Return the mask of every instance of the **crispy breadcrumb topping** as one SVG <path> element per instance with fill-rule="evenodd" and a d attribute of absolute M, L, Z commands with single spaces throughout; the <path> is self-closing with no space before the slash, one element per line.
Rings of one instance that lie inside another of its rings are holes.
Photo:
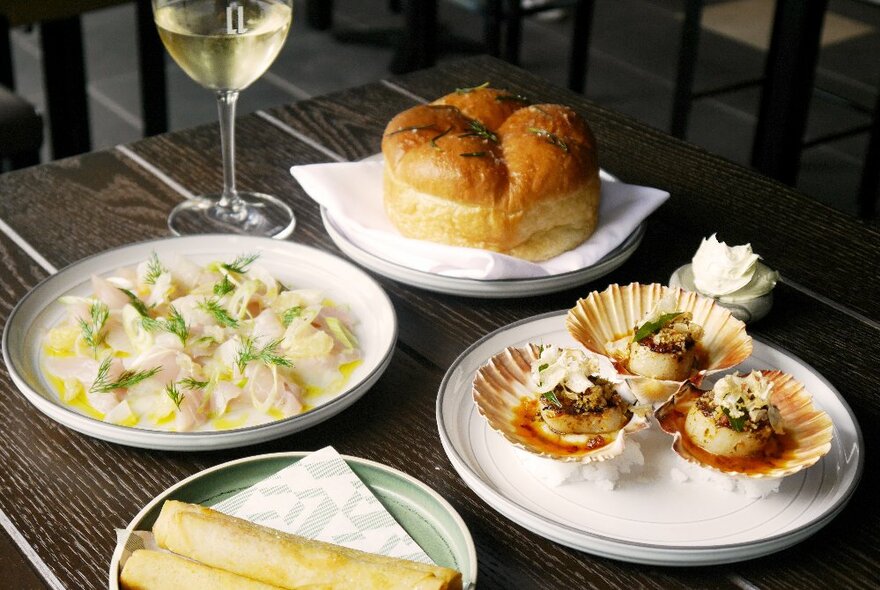
<path fill-rule="evenodd" d="M 598 375 L 599 367 L 595 358 L 587 357 L 583 351 L 546 346 L 541 351 L 539 358 L 532 362 L 532 377 L 537 386 L 536 393 L 551 407 L 571 413 L 581 413 L 591 411 L 598 411 L 621 403 L 614 384 Z"/>
<path fill-rule="evenodd" d="M 745 375 L 731 374 L 720 379 L 711 390 L 705 393 L 696 403 L 701 412 L 715 419 L 717 424 L 733 428 L 738 431 L 761 429 L 769 423 L 778 434 L 783 432 L 782 424 L 776 408 L 769 402 L 773 386 L 760 371 L 753 371 Z"/>

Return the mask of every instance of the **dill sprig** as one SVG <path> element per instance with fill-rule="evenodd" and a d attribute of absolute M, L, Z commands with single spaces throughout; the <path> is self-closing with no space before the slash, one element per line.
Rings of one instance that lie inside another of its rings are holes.
<path fill-rule="evenodd" d="M 213 292 L 216 296 L 221 297 L 227 294 L 235 289 L 235 287 L 229 279 L 228 275 L 224 274 L 223 278 L 220 282 L 216 283 L 213 287 Z"/>
<path fill-rule="evenodd" d="M 282 313 L 281 320 L 285 328 L 289 327 L 293 320 L 298 317 L 302 314 L 304 308 L 301 306 L 295 306 L 287 309 Z"/>
<path fill-rule="evenodd" d="M 467 94 L 479 89 L 487 88 L 491 84 L 487 81 L 479 85 L 471 87 L 458 88 L 454 89 L 457 94 Z"/>
<path fill-rule="evenodd" d="M 462 157 L 484 157 L 488 155 L 488 152 L 484 151 L 479 151 L 477 152 L 472 152 L 460 153 L 459 155 Z"/>
<path fill-rule="evenodd" d="M 287 367 L 293 366 L 290 360 L 276 353 L 276 350 L 282 339 L 272 340 L 261 348 L 258 348 L 254 340 L 249 338 L 245 338 L 242 343 L 235 361 L 239 371 L 243 373 L 248 363 L 252 361 L 260 361 L 267 365 L 273 365 Z"/>
<path fill-rule="evenodd" d="M 484 126 L 482 123 L 476 120 L 471 120 L 469 124 L 470 131 L 459 135 L 459 137 L 479 137 L 490 141 L 494 143 L 498 143 L 498 139 L 497 135 Z"/>
<path fill-rule="evenodd" d="M 83 338 L 87 345 L 92 349 L 94 354 L 97 355 L 97 349 L 104 339 L 103 328 L 109 316 L 109 307 L 101 301 L 93 301 L 89 307 L 89 322 L 81 318 L 78 321 L 80 326 Z"/>
<path fill-rule="evenodd" d="M 163 330 L 176 335 L 184 346 L 189 335 L 187 326 L 183 317 L 177 309 L 172 304 L 168 319 L 160 323 L 159 327 Z"/>
<path fill-rule="evenodd" d="M 162 369 L 158 366 L 151 369 L 142 371 L 135 371 L 127 370 L 122 372 L 115 381 L 109 381 L 108 374 L 112 360 L 112 356 L 107 356 L 100 364 L 96 378 L 89 389 L 89 393 L 108 393 L 117 389 L 129 388 L 157 374 Z"/>
<path fill-rule="evenodd" d="M 188 377 L 177 382 L 173 382 L 166 385 L 165 392 L 179 410 L 182 402 L 186 396 L 180 390 L 178 386 L 191 390 L 202 389 L 208 386 L 209 382 L 207 381 L 199 381 L 191 377 Z"/>
<path fill-rule="evenodd" d="M 415 131 L 427 129 L 436 129 L 436 126 L 433 124 L 428 124 L 424 125 L 419 125 L 402 127 L 390 133 L 386 134 L 386 137 L 388 137 L 401 133 L 408 131 Z"/>
<path fill-rule="evenodd" d="M 165 392 L 175 405 L 179 411 L 181 404 L 185 397 L 185 395 L 177 388 L 177 384 L 172 382 L 167 384 L 165 388 Z"/>
<path fill-rule="evenodd" d="M 238 321 L 229 314 L 220 304 L 218 300 L 214 299 L 205 299 L 198 304 L 199 308 L 213 316 L 216 321 L 222 326 L 236 328 L 238 327 Z"/>
<path fill-rule="evenodd" d="M 189 377 L 177 382 L 181 385 L 186 388 L 191 390 L 198 389 L 204 389 L 209 385 L 209 381 L 200 381 L 195 379 L 191 377 Z"/>
<path fill-rule="evenodd" d="M 565 142 L 556 135 L 544 129 L 529 127 L 528 132 L 545 139 L 550 144 L 560 147 L 564 152 L 568 152 L 568 147 Z"/>
<path fill-rule="evenodd" d="M 141 323 L 145 330 L 152 331 L 160 327 L 158 321 L 151 316 L 147 305 L 130 290 L 118 287 L 129 299 L 129 302 L 136 311 L 141 317 Z"/>
<path fill-rule="evenodd" d="M 452 128 L 451 126 L 439 134 L 433 137 L 430 141 L 431 146 L 438 151 L 443 151 L 436 142 L 438 140 L 449 133 Z"/>
<path fill-rule="evenodd" d="M 146 317 L 150 317 L 149 313 L 149 309 L 145 303 L 135 294 L 131 290 L 119 287 L 118 287 L 129 299 L 130 303 L 140 315 Z"/>
<path fill-rule="evenodd" d="M 240 255 L 231 263 L 223 263 L 219 266 L 229 272 L 239 274 L 243 274 L 247 271 L 247 267 L 257 259 L 259 258 L 260 254 L 258 253 L 253 253 Z"/>
<path fill-rule="evenodd" d="M 151 285 L 155 284 L 161 274 L 169 271 L 162 265 L 155 251 L 153 251 L 147 265 L 147 271 L 144 280 L 145 283 Z"/>

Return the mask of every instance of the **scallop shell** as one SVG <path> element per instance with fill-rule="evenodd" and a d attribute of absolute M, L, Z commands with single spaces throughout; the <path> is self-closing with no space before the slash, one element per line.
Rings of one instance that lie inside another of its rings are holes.
<path fill-rule="evenodd" d="M 694 322 L 702 326 L 705 333 L 699 344 L 703 352 L 699 370 L 689 378 L 697 384 L 707 375 L 735 366 L 749 357 L 752 351 L 752 339 L 746 332 L 745 324 L 713 300 L 678 288 L 670 288 L 656 283 L 645 285 L 633 283 L 622 287 L 614 283 L 602 292 L 593 292 L 585 298 L 579 300 L 574 308 L 569 311 L 566 322 L 567 328 L 575 340 L 594 353 L 608 357 L 613 361 L 621 359 L 621 354 L 615 354 L 613 343 L 631 339 L 636 325 L 667 292 L 676 294 L 677 310 L 691 312 Z M 654 379 L 630 373 L 622 363 L 614 362 L 615 366 L 641 403 L 662 403 L 678 390 L 683 382 Z"/>
<path fill-rule="evenodd" d="M 668 401 L 655 412 L 655 417 L 663 430 L 674 436 L 672 448 L 682 458 L 699 466 L 730 475 L 754 478 L 779 478 L 791 475 L 811 466 L 829 452 L 833 435 L 833 424 L 828 414 L 812 405 L 812 395 L 805 390 L 804 385 L 788 374 L 775 370 L 760 371 L 773 384 L 770 400 L 779 410 L 785 432 L 782 452 L 776 457 L 749 458 L 744 460 L 719 458 L 718 464 L 711 464 L 700 459 L 699 454 L 710 455 L 697 447 L 685 443 L 684 418 L 695 400 L 702 392 L 687 383 Z"/>
<path fill-rule="evenodd" d="M 534 399 L 537 386 L 531 376 L 531 363 L 540 356 L 540 348 L 532 343 L 526 347 L 510 347 L 494 356 L 478 370 L 473 383 L 473 396 L 479 411 L 493 428 L 515 446 L 542 457 L 568 462 L 598 462 L 613 458 L 623 452 L 625 435 L 636 432 L 648 426 L 647 418 L 635 413 L 629 423 L 617 433 L 598 435 L 559 434 L 549 429 L 539 416 L 524 413 L 522 404 Z M 600 446 L 596 446 L 596 436 L 600 436 L 606 441 Z"/>

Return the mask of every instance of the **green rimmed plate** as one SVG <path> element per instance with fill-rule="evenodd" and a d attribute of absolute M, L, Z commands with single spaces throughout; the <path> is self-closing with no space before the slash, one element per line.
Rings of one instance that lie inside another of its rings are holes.
<path fill-rule="evenodd" d="M 343 459 L 395 519 L 422 548 L 436 564 L 456 569 L 462 573 L 465 589 L 475 587 L 477 575 L 476 551 L 470 534 L 464 522 L 452 506 L 435 491 L 420 481 L 400 471 L 372 461 L 344 455 Z M 126 527 L 127 531 L 150 529 L 158 516 L 164 501 L 170 499 L 211 506 L 300 460 L 311 453 L 305 452 L 288 452 L 262 455 L 231 461 L 199 472 L 179 482 L 158 495 L 143 508 Z M 123 547 L 117 545 L 110 563 L 108 588 L 118 590 L 118 578 Z"/>

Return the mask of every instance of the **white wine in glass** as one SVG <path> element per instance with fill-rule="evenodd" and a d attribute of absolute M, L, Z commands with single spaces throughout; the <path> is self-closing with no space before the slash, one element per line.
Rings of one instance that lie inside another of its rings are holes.
<path fill-rule="evenodd" d="M 238 93 L 261 76 L 276 58 L 288 34 L 292 16 L 292 0 L 153 0 L 154 18 L 161 38 L 170 55 L 191 78 L 203 86 L 216 92 L 220 120 L 224 178 L 224 187 L 221 195 L 200 197 L 186 200 L 172 211 L 168 221 L 169 227 L 175 234 L 230 232 L 284 238 L 292 233 L 295 222 L 291 208 L 272 195 L 237 191 L 235 184 L 234 119 Z"/>

